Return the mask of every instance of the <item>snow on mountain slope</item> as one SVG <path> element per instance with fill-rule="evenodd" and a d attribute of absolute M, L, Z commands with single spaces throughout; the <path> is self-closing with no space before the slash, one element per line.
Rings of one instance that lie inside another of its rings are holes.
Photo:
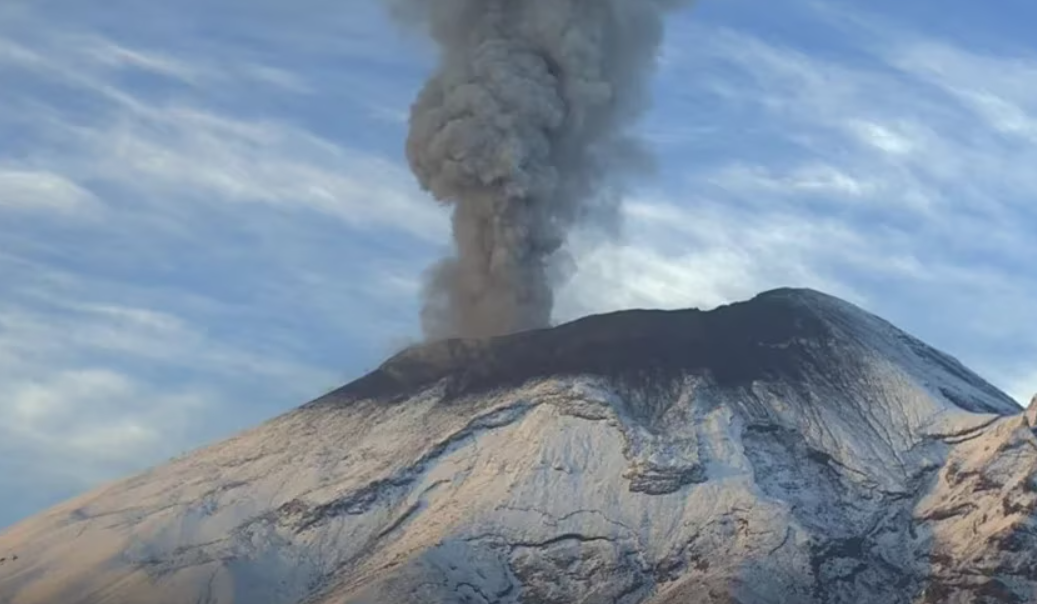
<path fill-rule="evenodd" d="M 957 362 L 850 304 L 810 290 L 780 290 L 712 311 L 633 311 L 593 317 L 559 327 L 486 341 L 442 342 L 406 350 L 368 376 L 258 428 L 57 507 L 0 534 L 0 604 L 358 603 L 459 602 L 779 603 L 1024 602 L 1037 597 L 1037 547 L 1033 516 L 1037 503 L 1037 439 L 1018 405 Z"/>

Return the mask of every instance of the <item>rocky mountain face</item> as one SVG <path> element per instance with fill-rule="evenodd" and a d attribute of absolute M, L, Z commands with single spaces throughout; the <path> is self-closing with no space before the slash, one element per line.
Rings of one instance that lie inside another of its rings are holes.
<path fill-rule="evenodd" d="M 876 317 L 837 299 L 809 290 L 778 290 L 715 311 L 623 312 L 493 340 L 444 342 L 408 349 L 365 378 L 248 432 L 59 506 L 0 534 L 0 604 L 386 604 L 427 603 L 819 604 L 1037 602 L 1037 442 L 1030 413 L 954 360 Z"/>

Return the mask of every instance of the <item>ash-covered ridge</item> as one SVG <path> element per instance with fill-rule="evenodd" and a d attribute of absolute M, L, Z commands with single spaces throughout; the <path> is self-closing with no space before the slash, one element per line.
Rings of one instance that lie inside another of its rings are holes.
<path fill-rule="evenodd" d="M 583 319 L 564 326 L 483 341 L 446 341 L 405 350 L 367 377 L 257 428 L 58 506 L 0 534 L 0 601 L 4 604 L 410 604 L 560 604 L 603 602 L 625 604 L 925 604 L 1033 601 L 1037 588 L 1037 440 L 1029 413 L 956 361 L 868 313 L 830 296 L 807 290 L 779 290 L 711 311 L 631 311 Z"/>
<path fill-rule="evenodd" d="M 481 340 L 448 340 L 414 346 L 391 358 L 376 371 L 333 394 L 329 400 L 364 398 L 390 399 L 443 380 L 451 397 L 469 395 L 520 385 L 531 380 L 567 376 L 596 376 L 634 383 L 664 383 L 694 375 L 708 376 L 717 386 L 734 389 L 747 388 L 760 381 L 811 387 L 817 379 L 835 384 L 846 372 L 860 368 L 863 356 L 881 357 L 920 378 L 932 381 L 956 405 L 970 411 L 1009 414 L 1018 413 L 1018 404 L 957 361 L 875 316 L 838 298 L 813 290 L 786 288 L 765 292 L 752 299 L 711 310 L 632 310 L 588 317 L 558 327 Z"/>

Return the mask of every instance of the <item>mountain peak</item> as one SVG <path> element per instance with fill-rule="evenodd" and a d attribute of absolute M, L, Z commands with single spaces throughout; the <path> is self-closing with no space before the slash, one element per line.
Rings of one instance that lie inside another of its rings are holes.
<path fill-rule="evenodd" d="M 832 380 L 859 371 L 863 361 L 881 358 L 919 379 L 940 384 L 953 404 L 973 412 L 1018 413 L 1017 404 L 952 358 L 930 347 L 879 318 L 843 300 L 811 289 L 782 288 L 762 293 L 751 299 L 710 310 L 629 310 L 587 317 L 557 327 L 482 340 L 448 340 L 417 345 L 397 354 L 372 373 L 335 393 L 326 400 L 351 400 L 361 398 L 391 399 L 444 381 L 447 399 L 518 386 L 531 380 L 565 376 L 597 376 L 635 385 L 649 382 L 658 385 L 698 374 L 725 388 L 747 388 L 762 381 L 815 387 L 810 380 Z"/>

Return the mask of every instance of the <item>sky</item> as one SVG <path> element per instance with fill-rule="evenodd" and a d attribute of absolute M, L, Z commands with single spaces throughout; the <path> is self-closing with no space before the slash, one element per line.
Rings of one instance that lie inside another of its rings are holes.
<path fill-rule="evenodd" d="M 0 528 L 75 495 L 260 423 L 358 377 L 421 336 L 417 319 L 423 269 L 450 249 L 449 217 L 416 186 L 403 157 L 409 104 L 436 61 L 432 46 L 389 22 L 376 0 L 78 0 L 3 0 L 0 14 Z M 653 105 L 638 129 L 657 159 L 655 173 L 638 181 L 624 203 L 622 231 L 607 241 L 576 235 L 571 250 L 577 272 L 559 292 L 556 321 L 625 308 L 716 307 L 781 285 L 813 287 L 852 301 L 957 357 L 1021 402 L 1037 391 L 1037 169 L 1037 55 L 1028 26 L 1037 18 L 1037 5 L 1028 0 L 919 2 L 814 0 L 703 0 L 672 18 L 653 85 Z"/>

